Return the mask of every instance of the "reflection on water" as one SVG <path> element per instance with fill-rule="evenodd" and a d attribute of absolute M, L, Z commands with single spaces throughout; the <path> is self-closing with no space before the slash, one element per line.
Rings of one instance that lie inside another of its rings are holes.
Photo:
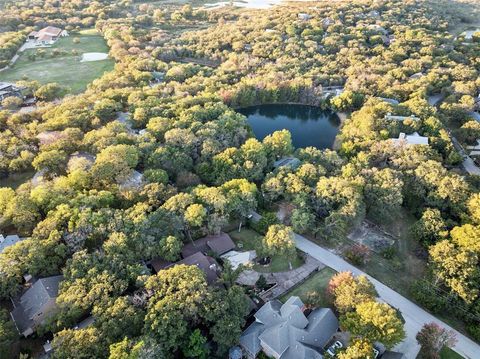
<path fill-rule="evenodd" d="M 316 107 L 300 105 L 290 105 L 279 104 L 275 105 L 265 105 L 249 107 L 238 111 L 245 115 L 257 139 L 261 140 L 268 135 L 278 130 L 286 129 L 290 131 L 292 135 L 292 142 L 295 147 L 302 147 L 313 146 L 322 149 L 332 147 L 340 125 L 340 119 L 334 112 L 322 110 Z"/>

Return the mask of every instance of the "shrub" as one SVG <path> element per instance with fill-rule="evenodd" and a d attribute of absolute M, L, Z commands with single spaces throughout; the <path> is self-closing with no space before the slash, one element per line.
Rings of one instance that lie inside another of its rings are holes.
<path fill-rule="evenodd" d="M 263 213 L 262 214 L 262 218 L 257 222 L 251 222 L 250 225 L 251 228 L 262 234 L 266 234 L 268 230 L 268 229 L 271 225 L 278 224 L 279 222 L 275 212 L 265 212 Z"/>
<path fill-rule="evenodd" d="M 344 252 L 344 256 L 355 265 L 363 265 L 367 263 L 370 257 L 370 250 L 366 245 L 360 244 L 353 244 L 345 249 Z"/>

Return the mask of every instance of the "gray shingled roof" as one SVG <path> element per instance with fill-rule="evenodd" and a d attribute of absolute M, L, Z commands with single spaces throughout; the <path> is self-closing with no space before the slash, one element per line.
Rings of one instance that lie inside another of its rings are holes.
<path fill-rule="evenodd" d="M 255 315 L 256 321 L 245 330 L 240 340 L 242 347 L 247 351 L 255 356 L 265 346 L 276 353 L 276 357 L 283 359 L 313 359 L 322 358 L 320 351 L 328 342 L 338 328 L 338 321 L 331 309 L 325 308 L 317 309 L 311 312 L 307 319 L 303 312 L 303 302 L 297 297 L 290 297 L 284 305 L 276 299 L 266 303 Z"/>
<path fill-rule="evenodd" d="M 9 235 L 5 237 L 4 236 L 0 234 L 0 252 L 1 254 L 4 250 L 4 249 L 17 243 L 23 240 L 22 238 L 21 238 L 17 235 Z"/>
<path fill-rule="evenodd" d="M 34 324 L 33 317 L 38 314 L 51 298 L 56 298 L 58 294 L 59 283 L 63 280 L 63 276 L 59 275 L 40 279 L 35 282 L 21 297 L 15 308 L 11 313 L 19 332 L 22 333 Z"/>

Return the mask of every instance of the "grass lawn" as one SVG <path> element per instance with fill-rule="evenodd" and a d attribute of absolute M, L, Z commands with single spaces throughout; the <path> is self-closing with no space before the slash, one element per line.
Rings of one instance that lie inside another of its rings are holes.
<path fill-rule="evenodd" d="M 109 59 L 100 61 L 84 62 L 80 62 L 81 54 L 89 52 L 100 52 L 105 53 L 110 50 L 101 36 L 90 30 L 87 30 L 82 33 L 59 39 L 52 47 L 39 49 L 26 49 L 12 68 L 0 73 L 0 81 L 17 81 L 26 78 L 30 80 L 36 80 L 42 83 L 56 82 L 62 85 L 69 87 L 72 93 L 79 93 L 85 90 L 88 84 L 100 76 L 105 72 L 113 69 L 114 63 L 113 59 Z M 37 56 L 36 60 L 31 60 L 28 55 L 42 51 L 46 54 L 42 57 Z M 52 53 L 55 49 L 63 51 L 60 55 L 52 57 Z M 80 43 L 74 43 L 75 38 L 79 39 Z M 71 53 L 74 49 L 78 54 Z"/>
<path fill-rule="evenodd" d="M 464 357 L 457 353 L 453 350 L 447 347 L 444 347 L 440 353 L 440 358 L 443 359 L 464 359 Z"/>
<path fill-rule="evenodd" d="M 291 264 L 293 269 L 300 267 L 304 263 L 303 258 L 299 255 L 294 258 L 286 256 L 277 256 L 273 257 L 269 265 L 265 266 L 256 264 L 254 268 L 256 271 L 265 273 L 276 272 L 281 272 L 290 270 L 289 262 Z M 228 233 L 238 247 L 243 250 L 256 250 L 264 237 L 254 230 L 248 228 L 244 228 L 239 233 L 237 229 Z"/>
<path fill-rule="evenodd" d="M 332 268 L 327 267 L 314 274 L 304 282 L 298 286 L 288 292 L 279 299 L 284 303 L 290 296 L 297 296 L 304 300 L 305 300 L 308 293 L 315 291 L 320 294 L 321 301 L 318 306 L 325 307 L 331 307 L 331 303 L 328 299 L 326 293 L 326 289 L 329 281 L 332 276 L 336 273 Z"/>

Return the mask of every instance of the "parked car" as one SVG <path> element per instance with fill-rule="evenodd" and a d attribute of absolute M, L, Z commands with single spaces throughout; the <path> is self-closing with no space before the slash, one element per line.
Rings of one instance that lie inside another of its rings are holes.
<path fill-rule="evenodd" d="M 337 349 L 339 349 L 343 348 L 343 344 L 339 341 L 338 340 L 334 342 L 326 351 L 330 356 L 335 357 L 335 356 Z"/>

